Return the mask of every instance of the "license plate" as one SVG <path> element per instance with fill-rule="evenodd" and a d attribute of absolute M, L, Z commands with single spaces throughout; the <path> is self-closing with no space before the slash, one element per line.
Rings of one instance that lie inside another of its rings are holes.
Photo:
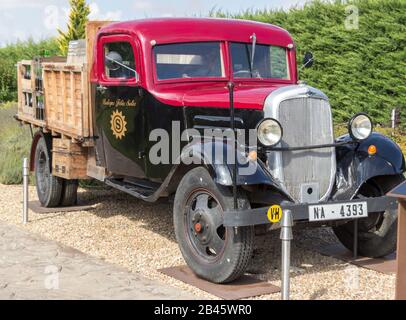
<path fill-rule="evenodd" d="M 324 221 L 331 220 L 348 219 L 363 218 L 368 216 L 367 202 L 353 202 L 351 203 L 332 204 L 316 205 L 311 205 L 308 207 L 309 213 L 309 221 Z"/>

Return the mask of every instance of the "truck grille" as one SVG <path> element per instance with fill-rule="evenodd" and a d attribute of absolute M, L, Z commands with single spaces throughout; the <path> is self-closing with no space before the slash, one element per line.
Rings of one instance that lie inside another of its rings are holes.
<path fill-rule="evenodd" d="M 330 194 L 336 168 L 335 152 L 335 148 L 324 148 L 296 151 L 281 151 L 271 152 L 268 157 L 270 168 L 275 178 L 277 178 L 294 200 L 300 202 L 310 202 L 324 200 Z M 307 96 L 301 96 L 283 100 L 277 107 L 275 115 L 284 129 L 281 147 L 298 147 L 315 145 L 330 144 L 334 142 L 331 110 L 328 101 L 324 99 Z"/>

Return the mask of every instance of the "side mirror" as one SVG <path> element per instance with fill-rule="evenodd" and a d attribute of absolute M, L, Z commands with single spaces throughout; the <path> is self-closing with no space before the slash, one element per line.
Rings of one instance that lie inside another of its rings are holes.
<path fill-rule="evenodd" d="M 121 55 L 118 53 L 114 51 L 110 51 L 105 57 L 105 64 L 108 69 L 112 71 L 116 71 L 121 67 L 123 63 L 123 59 Z"/>
<path fill-rule="evenodd" d="M 303 64 L 302 68 L 309 68 L 313 66 L 314 61 L 314 57 L 312 53 L 310 52 L 306 52 L 303 60 Z"/>
<path fill-rule="evenodd" d="M 128 79 L 132 77 L 128 74 L 128 71 L 133 74 L 137 82 L 139 81 L 139 76 L 136 70 L 131 68 L 123 63 L 123 59 L 121 55 L 114 51 L 110 51 L 105 57 L 105 64 L 107 68 L 111 71 L 118 71 L 121 67 L 124 71 L 125 68 L 127 71 L 127 73 L 124 73 L 120 76 L 116 77 L 120 77 Z"/>

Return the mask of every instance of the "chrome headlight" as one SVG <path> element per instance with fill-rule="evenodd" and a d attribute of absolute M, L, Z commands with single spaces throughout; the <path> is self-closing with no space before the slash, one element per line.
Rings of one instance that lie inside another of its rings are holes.
<path fill-rule="evenodd" d="M 352 138 L 358 140 L 365 140 L 371 135 L 373 126 L 371 120 L 368 115 L 361 113 L 356 115 L 350 120 L 349 125 L 349 132 Z"/>
<path fill-rule="evenodd" d="M 276 145 L 281 141 L 283 133 L 282 127 L 278 121 L 274 119 L 268 118 L 269 119 L 265 119 L 258 125 L 257 129 L 258 135 L 258 139 L 261 144 L 265 146 L 274 146 Z"/>

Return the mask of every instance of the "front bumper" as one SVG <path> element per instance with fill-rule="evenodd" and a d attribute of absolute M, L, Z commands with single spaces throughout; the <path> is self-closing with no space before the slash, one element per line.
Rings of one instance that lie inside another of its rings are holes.
<path fill-rule="evenodd" d="M 260 208 L 224 211 L 224 221 L 223 225 L 227 227 L 237 227 L 269 224 L 271 223 L 268 219 L 267 214 L 269 207 L 262 207 Z M 381 197 L 349 200 L 345 201 L 333 201 L 318 203 L 316 204 L 346 204 L 354 202 L 365 201 L 367 202 L 369 213 L 380 212 L 390 209 L 397 209 L 398 203 L 396 199 L 385 196 Z M 290 202 L 284 202 L 280 204 L 283 210 L 291 210 L 294 221 L 308 221 L 309 219 L 308 207 L 315 204 L 297 204 Z"/>

